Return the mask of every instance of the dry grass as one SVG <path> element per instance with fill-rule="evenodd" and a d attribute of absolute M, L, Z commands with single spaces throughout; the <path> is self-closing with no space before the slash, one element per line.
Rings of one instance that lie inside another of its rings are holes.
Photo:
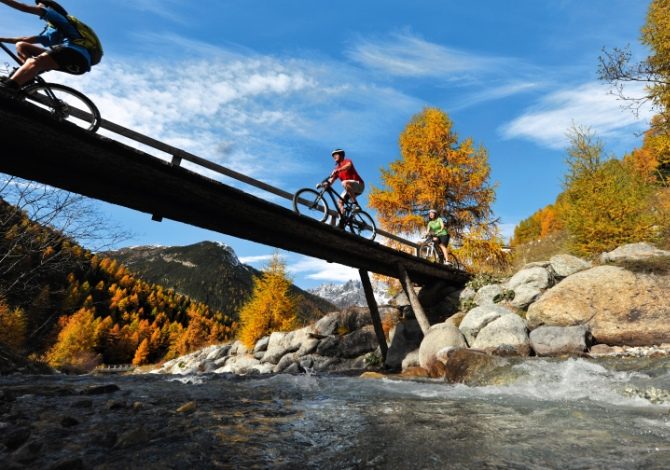
<path fill-rule="evenodd" d="M 521 269 L 524 265 L 532 262 L 543 261 L 548 261 L 552 256 L 560 254 L 569 253 L 568 246 L 568 236 L 566 232 L 560 232 L 550 235 L 543 239 L 514 247 L 512 252 L 513 256 L 512 265 L 512 271 L 516 272 Z"/>

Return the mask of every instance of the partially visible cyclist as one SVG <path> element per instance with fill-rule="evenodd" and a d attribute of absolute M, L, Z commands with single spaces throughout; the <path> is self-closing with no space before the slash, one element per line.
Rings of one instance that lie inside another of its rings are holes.
<path fill-rule="evenodd" d="M 444 262 L 447 263 L 449 259 L 447 246 L 450 238 L 449 234 L 442 218 L 438 216 L 437 210 L 431 209 L 428 216 L 427 230 L 425 236 L 428 237 L 430 236 L 435 244 L 439 246 L 443 254 Z"/>
<path fill-rule="evenodd" d="M 327 181 L 331 185 L 336 179 L 340 179 L 344 189 L 341 195 L 343 200 L 350 199 L 353 206 L 354 211 L 360 211 L 361 209 L 357 201 L 357 196 L 363 193 L 365 188 L 364 181 L 357 172 L 352 161 L 349 159 L 345 158 L 345 150 L 337 148 L 331 154 L 335 162 L 335 167 Z M 344 201 L 337 201 L 341 214 L 344 214 Z"/>
<path fill-rule="evenodd" d="M 55 70 L 77 75 L 88 72 L 93 64 L 100 60 L 102 49 L 96 36 L 88 27 L 75 18 L 68 16 L 68 12 L 56 2 L 51 0 L 35 0 L 36 6 L 29 5 L 13 0 L 0 0 L 4 4 L 18 10 L 38 16 L 48 24 L 39 35 L 13 38 L 0 38 L 0 42 L 16 43 L 17 56 L 24 62 L 12 75 L 0 83 L 0 87 L 9 90 L 16 91 L 35 77 L 46 71 Z M 85 48 L 83 44 L 90 45 Z M 87 35 L 82 34 L 83 30 Z"/>

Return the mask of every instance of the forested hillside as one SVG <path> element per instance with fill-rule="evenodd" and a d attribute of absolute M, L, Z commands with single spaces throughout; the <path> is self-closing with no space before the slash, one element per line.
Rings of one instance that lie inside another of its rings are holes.
<path fill-rule="evenodd" d="M 107 255 L 118 261 L 146 281 L 173 288 L 177 291 L 206 304 L 212 309 L 224 311 L 232 318 L 237 320 L 242 306 L 250 299 L 253 286 L 253 279 L 261 275 L 261 272 L 240 262 L 232 248 L 214 242 L 204 241 L 193 245 L 165 247 L 145 246 L 127 248 L 107 253 Z M 337 308 L 329 302 L 292 284 L 289 291 L 297 298 L 297 318 L 300 323 L 308 323 Z"/>
<path fill-rule="evenodd" d="M 99 363 L 141 363 L 153 362 L 183 354 L 209 343 L 227 340 L 233 336 L 237 325 L 225 312 L 211 310 L 208 306 L 168 289 L 140 280 L 114 259 L 93 255 L 57 231 L 30 221 L 24 211 L 0 199 L 0 339 L 14 350 L 44 360 L 57 367 L 75 370 L 86 370 Z"/>

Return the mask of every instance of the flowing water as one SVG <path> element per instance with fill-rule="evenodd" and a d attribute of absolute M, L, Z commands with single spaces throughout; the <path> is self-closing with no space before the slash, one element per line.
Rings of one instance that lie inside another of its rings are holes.
<path fill-rule="evenodd" d="M 81 440 L 79 447 L 70 445 L 82 458 L 85 466 L 105 468 L 161 468 L 493 468 L 541 469 L 546 468 L 590 469 L 670 468 L 670 358 L 596 360 L 576 359 L 562 360 L 527 359 L 488 379 L 491 385 L 474 387 L 447 384 L 441 381 L 415 381 L 334 376 L 296 375 L 244 378 L 212 375 L 190 376 L 130 376 L 103 379 L 121 387 L 114 400 L 142 404 L 134 413 L 120 406 L 113 416 L 108 396 L 105 406 L 94 404 L 86 416 L 75 416 L 83 424 L 103 420 L 108 428 L 119 426 L 118 435 L 104 450 L 104 439 Z M 2 378 L 2 385 L 16 387 L 41 381 L 43 387 L 56 382 L 82 388 L 93 378 L 23 378 Z M 122 432 L 139 427 L 149 433 L 137 446 L 125 446 Z M 30 402 L 53 408 L 52 397 L 34 398 L 17 397 L 13 413 L 20 413 L 22 404 Z M 197 409 L 189 414 L 173 411 L 188 400 L 197 402 Z"/>

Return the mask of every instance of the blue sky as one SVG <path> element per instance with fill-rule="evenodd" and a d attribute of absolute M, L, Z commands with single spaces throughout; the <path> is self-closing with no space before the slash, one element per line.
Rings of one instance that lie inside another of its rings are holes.
<path fill-rule="evenodd" d="M 597 59 L 603 47 L 630 45 L 639 58 L 647 53 L 637 42 L 649 2 L 638 0 L 474 0 L 470 1 L 326 0 L 63 0 L 64 7 L 97 30 L 106 48 L 103 62 L 87 75 L 78 78 L 53 73 L 49 78 L 81 89 L 98 104 L 104 117 L 291 192 L 317 182 L 332 169 L 331 149 L 344 147 L 368 185 L 379 185 L 380 169 L 398 157 L 398 136 L 410 118 L 425 106 L 437 106 L 448 113 L 460 138 L 470 137 L 488 149 L 493 181 L 498 184 L 494 213 L 501 218 L 503 233 L 509 235 L 518 222 L 555 199 L 562 187 L 567 129 L 573 124 L 590 126 L 603 140 L 609 153 L 620 155 L 637 146 L 650 116 L 644 109 L 638 119 L 597 82 Z M 184 245 L 204 240 L 220 241 L 233 247 L 242 260 L 260 268 L 273 249 L 169 221 L 153 223 L 148 215 L 100 203 L 101 214 L 135 234 L 126 244 Z M 296 284 L 304 287 L 356 278 L 358 272 L 293 254 L 283 253 Z M 0 5 L 2 35 L 25 35 L 40 31 L 40 20 Z"/>

